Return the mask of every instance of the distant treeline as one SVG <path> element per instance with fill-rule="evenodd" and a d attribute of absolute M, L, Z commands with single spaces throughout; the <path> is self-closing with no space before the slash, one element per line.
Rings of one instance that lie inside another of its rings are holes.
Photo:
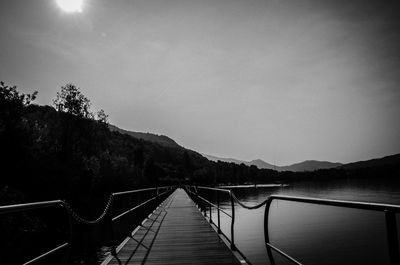
<path fill-rule="evenodd" d="M 249 166 L 223 162 L 211 162 L 196 152 L 180 147 L 167 146 L 152 142 L 142 140 L 114 131 L 109 131 L 107 117 L 103 109 L 94 115 L 90 109 L 90 102 L 76 86 L 69 84 L 61 88 L 54 101 L 54 107 L 31 104 L 37 93 L 29 94 L 20 93 L 15 86 L 11 87 L 1 83 L 0 88 L 0 134 L 1 152 L 0 204 L 53 199 L 65 199 L 78 207 L 85 207 L 93 200 L 105 199 L 111 192 L 151 186 L 184 183 L 208 185 L 253 183 L 287 182 L 302 180 L 328 180 L 334 178 L 359 177 L 381 177 L 394 176 L 399 172 L 397 167 L 377 167 L 373 169 L 356 169 L 348 170 L 343 168 L 319 170 L 312 172 L 281 172 Z"/>
<path fill-rule="evenodd" d="M 39 106 L 32 103 L 38 93 L 28 94 L 20 93 L 15 86 L 11 87 L 1 83 L 0 88 L 0 127 L 1 155 L 0 204 L 4 204 L 53 199 L 64 199 L 81 208 L 95 198 L 106 198 L 110 192 L 151 186 L 184 183 L 190 183 L 214 185 L 221 183 L 267 182 L 277 180 L 277 172 L 270 170 L 260 170 L 253 166 L 238 165 L 220 162 L 211 162 L 196 152 L 180 147 L 172 147 L 138 139 L 125 134 L 109 130 L 105 112 L 101 111 L 95 115 L 90 110 L 90 102 L 76 86 L 68 84 L 61 89 L 54 101 L 54 106 Z"/>

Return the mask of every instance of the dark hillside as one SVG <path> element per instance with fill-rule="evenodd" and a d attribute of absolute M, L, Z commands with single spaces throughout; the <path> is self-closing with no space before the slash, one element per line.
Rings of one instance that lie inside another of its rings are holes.
<path fill-rule="evenodd" d="M 255 167 L 230 163 L 209 161 L 198 153 L 184 148 L 168 137 L 151 134 L 144 134 L 125 131 L 111 126 L 111 131 L 106 120 L 107 116 L 103 111 L 101 120 L 95 120 L 89 110 L 89 105 L 77 106 L 69 113 L 61 100 L 57 101 L 59 110 L 49 106 L 32 105 L 27 95 L 19 93 L 14 86 L 12 90 L 3 84 L 2 89 L 2 102 L 0 136 L 2 147 L 0 152 L 2 173 L 0 181 L 0 204 L 55 199 L 65 199 L 78 208 L 86 208 L 95 201 L 104 201 L 111 192 L 151 186 L 182 183 L 195 183 L 211 185 L 221 183 L 270 182 L 276 178 L 276 172 L 269 170 L 259 170 Z M 70 90 L 80 94 L 79 89 L 72 85 L 67 85 L 64 92 Z M 89 103 L 88 99 L 84 98 L 83 104 Z M 99 209 L 104 205 L 99 202 Z M 93 215 L 97 212 L 94 206 Z"/>
<path fill-rule="evenodd" d="M 158 143 L 167 147 L 171 147 L 184 148 L 178 144 L 172 139 L 167 136 L 163 135 L 159 135 L 150 133 L 136 132 L 121 129 L 113 125 L 109 124 L 109 128 L 111 131 L 115 131 L 120 133 L 129 135 L 135 138 L 140 139 L 151 142 Z"/>
<path fill-rule="evenodd" d="M 2 186 L 10 186 L 20 190 L 31 200 L 38 200 L 56 198 L 72 198 L 76 199 L 79 194 L 86 196 L 92 193 L 108 193 L 112 191 L 137 188 L 145 186 L 170 183 L 182 180 L 195 170 L 208 164 L 208 160 L 195 152 L 182 148 L 168 147 L 162 144 L 139 139 L 114 131 L 110 131 L 106 125 L 90 119 L 81 118 L 65 113 L 57 112 L 54 108 L 47 106 L 30 105 L 25 108 L 22 115 L 21 124 L 23 135 L 19 142 L 21 149 L 15 157 L 2 166 L 8 172 L 1 180 Z"/>
<path fill-rule="evenodd" d="M 368 168 L 376 167 L 389 166 L 399 166 L 400 164 L 400 154 L 394 154 L 396 155 L 387 156 L 380 158 L 367 160 L 365 161 L 361 161 L 345 164 L 341 166 L 342 168 L 347 169 Z"/>
<path fill-rule="evenodd" d="M 303 171 L 312 171 L 320 169 L 326 169 L 333 168 L 343 165 L 340 163 L 336 163 L 325 161 L 307 160 L 305 161 L 287 166 L 281 167 L 278 169 L 281 171 L 294 171 L 298 172 Z"/>

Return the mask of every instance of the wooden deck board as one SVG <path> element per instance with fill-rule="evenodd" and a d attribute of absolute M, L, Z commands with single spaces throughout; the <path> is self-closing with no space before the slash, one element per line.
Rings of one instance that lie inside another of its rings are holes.
<path fill-rule="evenodd" d="M 118 251 L 118 257 L 123 264 L 143 264 L 156 265 L 161 264 L 165 265 L 172 264 L 241 264 L 226 245 L 208 223 L 184 190 L 178 189 L 166 200 L 160 206 L 143 225 L 152 229 L 147 233 L 145 228 L 141 227 L 133 236 L 135 240 L 129 239 L 123 247 Z M 108 263 L 102 263 L 111 265 L 118 264 L 117 260 L 114 258 Z M 140 245 L 137 244 L 142 241 Z"/>

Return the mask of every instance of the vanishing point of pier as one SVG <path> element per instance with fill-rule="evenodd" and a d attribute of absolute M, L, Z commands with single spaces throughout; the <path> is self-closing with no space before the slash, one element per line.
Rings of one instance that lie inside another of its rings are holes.
<path fill-rule="evenodd" d="M 103 265 L 109 264 L 116 265 L 120 264 L 118 258 L 122 264 L 241 264 L 238 259 L 210 225 L 183 189 L 177 189 L 169 196 L 139 228 L 118 247 L 116 257 L 111 256 L 104 261 Z"/>

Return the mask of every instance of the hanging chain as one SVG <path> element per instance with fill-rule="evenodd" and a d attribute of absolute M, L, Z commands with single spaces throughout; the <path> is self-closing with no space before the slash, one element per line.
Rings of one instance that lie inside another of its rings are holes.
<path fill-rule="evenodd" d="M 73 218 L 76 221 L 83 224 L 90 225 L 95 224 L 99 222 L 105 217 L 108 212 L 110 207 L 111 207 L 113 200 L 113 195 L 110 195 L 110 196 L 107 203 L 105 208 L 101 215 L 96 219 L 92 220 L 88 220 L 81 217 L 76 213 L 68 203 L 64 202 L 63 204 L 69 213 Z"/>

